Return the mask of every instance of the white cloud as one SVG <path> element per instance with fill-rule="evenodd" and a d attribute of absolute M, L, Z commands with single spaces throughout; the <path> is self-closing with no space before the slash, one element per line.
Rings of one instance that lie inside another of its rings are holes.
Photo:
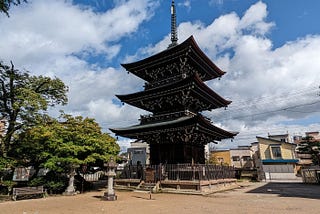
<path fill-rule="evenodd" d="M 120 146 L 121 152 L 127 152 L 127 148 L 130 147 L 130 143 L 133 141 L 129 139 L 120 138 L 122 139 L 119 138 L 117 141 L 117 144 Z"/>
<path fill-rule="evenodd" d="M 120 44 L 112 44 L 109 42 L 116 42 L 123 37 L 128 35 L 136 31 L 141 23 L 152 17 L 153 11 L 156 4 L 146 0 L 135 0 L 127 1 L 110 10 L 100 14 L 95 13 L 89 8 L 84 9 L 72 4 L 68 1 L 59 0 L 47 2 L 39 0 L 35 0 L 22 7 L 17 7 L 13 8 L 10 18 L 4 18 L 0 19 L 0 31 L 2 38 L 0 42 L 1 52 L 1 57 L 5 60 L 12 60 L 22 65 L 35 64 L 41 61 L 46 61 L 47 56 L 54 57 L 76 53 L 80 53 L 84 51 L 92 53 L 103 53 L 109 56 L 109 58 L 113 57 L 119 52 Z"/>
<path fill-rule="evenodd" d="M 320 106 L 319 88 L 320 76 L 318 75 L 320 68 L 320 63 L 318 59 L 320 51 L 320 35 L 307 36 L 287 43 L 281 47 L 273 48 L 273 42 L 267 37 L 276 23 L 266 21 L 268 11 L 265 3 L 257 2 L 248 9 L 242 17 L 232 13 L 221 16 L 205 27 L 200 21 L 180 23 L 178 30 L 180 43 L 192 34 L 200 46 L 217 65 L 228 73 L 219 80 L 213 80 L 206 83 L 221 95 L 233 101 L 227 110 L 220 109 L 204 113 L 212 118 L 214 123 L 227 129 L 239 131 L 241 140 L 241 132 L 251 132 L 254 140 L 255 133 L 267 132 L 271 126 L 274 132 L 285 131 L 306 130 L 306 127 L 320 129 L 320 124 L 309 122 L 309 125 L 294 125 L 304 118 L 313 117 L 320 118 L 318 110 Z M 142 50 L 149 54 L 157 52 L 166 48 L 165 44 L 169 44 L 169 34 L 164 39 L 153 46 Z M 283 125 L 289 120 L 291 125 Z"/>
<path fill-rule="evenodd" d="M 12 60 L 18 68 L 25 68 L 36 74 L 41 74 L 60 77 L 70 87 L 68 107 L 64 108 L 66 112 L 93 117 L 106 129 L 110 127 L 119 127 L 138 123 L 139 114 L 146 113 L 128 105 L 120 106 L 114 100 L 116 94 L 131 93 L 142 89 L 143 82 L 131 74 L 127 74 L 124 70 L 108 66 L 102 67 L 91 64 L 86 60 L 89 56 L 103 54 L 107 62 L 114 59 L 122 48 L 120 40 L 139 30 L 140 25 L 151 18 L 157 5 L 158 1 L 146 0 L 120 0 L 114 1 L 115 7 L 102 13 L 95 13 L 92 9 L 74 5 L 69 1 L 60 0 L 50 1 L 33 0 L 18 7 L 13 7 L 10 13 L 10 18 L 0 18 L 0 53 L 1 59 L 7 61 Z M 319 113 L 305 113 L 316 111 L 320 106 L 316 104 L 300 106 L 286 110 L 280 111 L 276 110 L 299 104 L 306 104 L 319 99 L 316 95 L 320 80 L 319 71 L 320 35 L 311 35 L 291 41 L 280 47 L 273 47 L 273 41 L 268 37 L 275 23 L 267 22 L 268 11 L 265 3 L 257 2 L 248 9 L 242 17 L 234 12 L 220 16 L 207 25 L 199 21 L 193 20 L 189 22 L 180 23 L 178 29 L 179 43 L 193 35 L 201 48 L 217 65 L 228 73 L 219 80 L 214 80 L 206 83 L 221 95 L 233 101 L 228 110 L 214 110 L 206 114 L 212 118 L 215 124 L 231 130 L 240 131 L 245 138 L 249 133 L 267 132 L 268 128 L 272 130 L 283 130 L 291 128 L 295 130 L 305 130 L 301 125 L 284 125 L 284 121 L 295 124 L 294 120 L 315 117 L 320 118 Z M 127 62 L 151 55 L 167 48 L 170 43 L 170 35 L 166 35 L 163 39 L 156 44 L 141 48 L 134 56 L 127 56 Z M 310 122 L 307 128 L 311 129 L 319 126 L 315 123 Z M 276 112 L 267 114 L 260 114 L 268 111 Z M 216 5 L 224 2 L 215 0 Z"/>
<path fill-rule="evenodd" d="M 0 31 L 1 35 L 0 46 L 0 53 L 1 59 L 8 63 L 11 59 L 17 68 L 30 70 L 32 73 L 60 77 L 69 87 L 69 104 L 63 109 L 68 113 L 80 114 L 87 116 L 96 117 L 99 122 L 103 123 L 104 129 L 116 125 L 119 118 L 125 117 L 127 123 L 134 118 L 138 120 L 139 113 L 143 112 L 127 106 L 120 106 L 113 102 L 115 95 L 139 90 L 143 85 L 139 79 L 127 74 L 123 69 L 117 69 L 110 67 L 104 68 L 91 64 L 86 59 L 99 54 L 103 54 L 106 60 L 111 60 L 117 55 L 122 47 L 120 40 L 137 31 L 140 25 L 152 17 L 158 2 L 149 0 L 132 0 L 115 2 L 116 6 L 102 13 L 96 13 L 89 7 L 78 6 L 69 1 L 60 0 L 48 1 L 35 0 L 14 8 L 10 12 L 10 18 L 0 18 Z"/>
<path fill-rule="evenodd" d="M 252 33 L 259 34 L 263 35 L 268 32 L 270 28 L 274 24 L 265 22 L 265 20 L 267 16 L 267 5 L 261 2 L 257 2 L 257 3 L 253 5 L 249 8 L 241 19 L 241 20 L 239 24 L 239 28 L 243 30 L 248 31 L 252 30 L 251 34 Z"/>

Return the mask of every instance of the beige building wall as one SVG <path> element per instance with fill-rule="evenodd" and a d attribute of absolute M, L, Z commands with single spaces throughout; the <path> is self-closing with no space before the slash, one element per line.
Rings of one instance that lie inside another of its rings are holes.
<path fill-rule="evenodd" d="M 214 164 L 222 164 L 226 165 L 231 166 L 230 150 L 214 150 L 216 151 L 211 151 L 210 156 L 211 156 L 211 160 L 213 160 L 217 163 Z"/>
<path fill-rule="evenodd" d="M 281 147 L 283 159 L 295 159 L 295 154 L 294 149 L 296 146 L 292 144 L 289 144 L 285 143 L 281 145 Z"/>
<path fill-rule="evenodd" d="M 262 139 L 258 139 L 259 143 L 258 147 L 260 152 L 260 156 L 261 160 L 266 159 L 272 159 L 271 156 L 269 148 L 269 144 L 266 140 Z"/>
<path fill-rule="evenodd" d="M 293 144 L 282 142 L 275 140 L 270 139 L 258 138 L 259 144 L 259 146 L 260 156 L 262 160 L 267 159 L 275 159 L 278 157 L 274 157 L 271 150 L 273 145 L 279 145 L 281 152 L 281 159 L 294 159 L 295 157 L 294 151 L 295 145 L 296 144 Z"/>
<path fill-rule="evenodd" d="M 231 165 L 238 168 L 253 168 L 254 164 L 253 163 L 252 157 L 253 155 L 253 151 L 248 147 L 243 148 L 239 147 L 239 148 L 230 150 L 231 161 Z"/>

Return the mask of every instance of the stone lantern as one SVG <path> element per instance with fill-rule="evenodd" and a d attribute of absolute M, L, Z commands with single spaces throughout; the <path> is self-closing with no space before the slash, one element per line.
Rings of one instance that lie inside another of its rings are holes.
<path fill-rule="evenodd" d="M 79 165 L 73 164 L 71 164 L 70 167 L 70 171 L 68 176 L 69 178 L 68 186 L 64 193 L 62 194 L 65 195 L 73 195 L 77 194 L 76 190 L 74 186 L 74 182 L 76 173 L 75 169 L 78 167 L 79 167 Z"/>
<path fill-rule="evenodd" d="M 107 188 L 107 192 L 104 193 L 103 199 L 105 200 L 112 201 L 117 200 L 117 197 L 114 192 L 113 184 L 113 180 L 116 175 L 115 170 L 115 169 L 117 165 L 114 161 L 112 157 L 109 162 L 104 164 L 104 165 L 108 171 L 107 172 L 108 181 Z"/>

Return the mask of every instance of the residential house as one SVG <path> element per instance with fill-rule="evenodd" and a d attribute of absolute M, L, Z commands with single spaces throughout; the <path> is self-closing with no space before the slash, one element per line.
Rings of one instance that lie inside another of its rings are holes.
<path fill-rule="evenodd" d="M 214 163 L 219 164 L 227 165 L 236 167 L 237 168 L 251 169 L 255 166 L 252 159 L 253 151 L 252 151 L 250 146 L 239 146 L 238 148 L 226 149 L 219 149 L 211 150 L 210 152 L 211 156 L 211 160 L 214 160 Z"/>
<path fill-rule="evenodd" d="M 293 137 L 293 141 L 295 144 L 299 144 L 302 140 L 304 138 L 300 135 L 294 135 Z"/>
<path fill-rule="evenodd" d="M 311 137 L 315 140 L 320 140 L 320 132 L 318 131 L 314 131 L 312 132 L 307 132 L 305 133 L 306 137 Z"/>
<path fill-rule="evenodd" d="M 250 146 L 239 146 L 239 147 L 234 149 L 230 149 L 231 162 L 231 166 L 233 166 L 237 168 L 248 169 L 253 169 L 254 167 L 252 156 L 253 156 L 253 152 Z"/>
<path fill-rule="evenodd" d="M 127 149 L 128 159 L 130 164 L 133 165 L 137 165 L 137 163 L 139 160 L 141 164 L 144 165 L 148 165 L 150 164 L 149 157 L 150 157 L 149 146 L 146 142 L 136 141 L 135 142 L 131 142 L 131 144 L 130 148 Z"/>
<path fill-rule="evenodd" d="M 270 139 L 277 140 L 283 142 L 291 142 L 291 141 L 290 137 L 288 133 L 286 134 L 270 135 L 268 132 L 268 138 Z"/>
<path fill-rule="evenodd" d="M 231 166 L 230 149 L 214 149 L 216 150 L 211 150 L 210 153 L 211 158 L 210 158 L 214 164 L 218 164 Z"/>
<path fill-rule="evenodd" d="M 256 166 L 259 166 L 260 177 L 264 177 L 266 179 L 295 179 L 297 171 L 296 166 L 298 160 L 295 155 L 295 150 L 296 144 L 290 143 L 285 140 L 277 139 L 266 138 L 257 136 L 258 143 L 257 146 L 257 155 L 259 158 L 255 158 L 256 162 L 257 161 L 261 163 L 256 163 Z"/>
<path fill-rule="evenodd" d="M 320 132 L 318 131 L 315 131 L 311 132 L 305 132 L 305 137 L 312 137 L 313 140 L 320 140 Z M 303 141 L 304 137 L 300 135 L 296 135 L 293 137 L 294 141 L 295 144 L 299 144 Z"/>
<path fill-rule="evenodd" d="M 310 153 L 298 152 L 298 149 L 296 155 L 299 160 L 298 164 L 300 167 L 311 166 L 313 163 L 312 159 L 312 155 Z M 305 137 L 311 137 L 313 138 L 308 141 L 320 141 L 320 134 L 318 131 L 315 131 L 311 132 L 305 132 Z M 295 142 L 298 146 L 299 147 L 301 147 L 305 146 L 301 143 L 304 142 L 304 141 L 302 136 L 294 136 Z"/>

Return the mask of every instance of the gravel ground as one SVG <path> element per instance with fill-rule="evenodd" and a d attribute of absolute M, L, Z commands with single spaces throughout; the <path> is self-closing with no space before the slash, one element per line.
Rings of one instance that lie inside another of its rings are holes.
<path fill-rule="evenodd" d="M 225 214 L 257 213 L 261 214 L 284 213 L 292 214 L 297 213 L 309 214 L 320 213 L 320 185 L 307 185 L 299 183 L 239 183 L 242 187 L 236 189 L 204 196 L 194 195 L 170 194 L 152 194 L 151 201 L 148 194 L 139 192 L 131 192 L 115 191 L 118 197 L 118 201 L 105 201 L 101 200 L 104 190 L 85 193 L 73 196 L 52 196 L 42 199 L 33 199 L 27 200 L 0 202 L 0 214 L 106 214 L 121 213 L 125 214 L 132 213 L 142 214 L 146 213 L 159 214 L 175 213 L 179 214 L 216 213 Z"/>

